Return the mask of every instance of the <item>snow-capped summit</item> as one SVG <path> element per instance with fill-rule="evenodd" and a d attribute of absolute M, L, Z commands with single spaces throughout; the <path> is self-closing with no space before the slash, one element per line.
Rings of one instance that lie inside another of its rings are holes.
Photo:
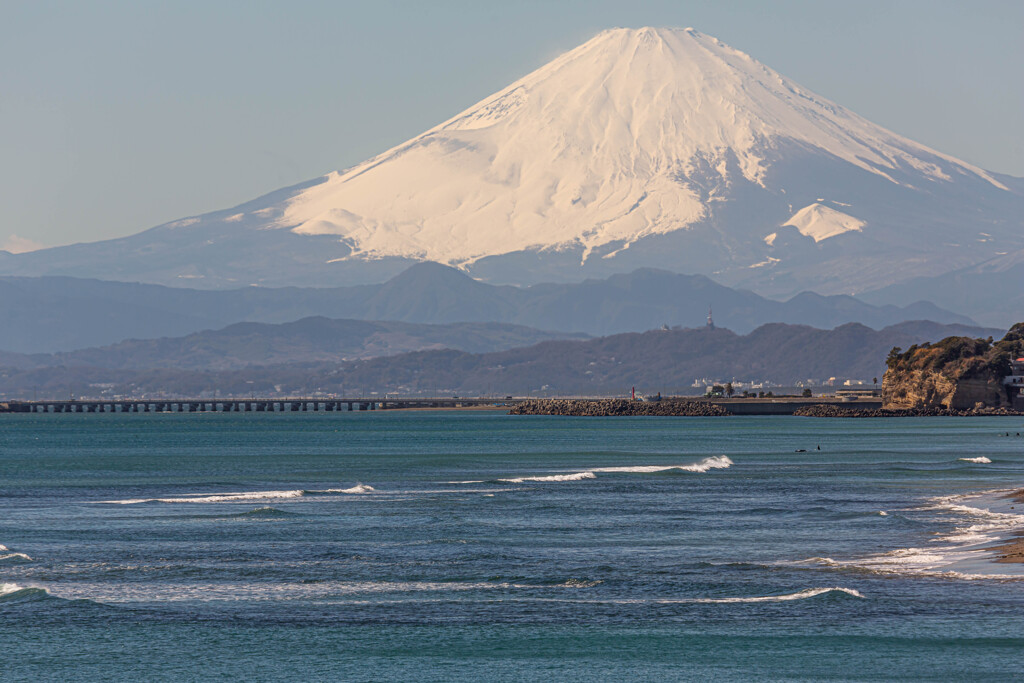
<path fill-rule="evenodd" d="M 108 242 L 119 258 L 97 267 L 98 244 L 47 250 L 0 261 L 0 272 L 27 274 L 24 270 L 105 275 L 124 273 L 126 261 L 146 259 L 150 280 L 216 287 L 233 283 L 318 284 L 382 280 L 410 262 L 428 260 L 453 265 L 491 281 L 523 284 L 546 280 L 575 280 L 648 266 L 709 275 L 727 284 L 748 286 L 768 294 L 788 294 L 808 288 L 824 293 L 850 293 L 962 268 L 1024 248 L 1024 185 L 1021 180 L 991 173 L 901 137 L 800 86 L 747 55 L 693 29 L 610 29 L 430 130 L 359 165 L 230 210 L 176 222 L 130 238 Z"/>
<path fill-rule="evenodd" d="M 742 180 L 764 187 L 773 147 L 780 142 L 801 143 L 897 184 L 892 171 L 912 170 L 931 182 L 951 179 L 940 160 L 1002 188 L 989 174 L 899 137 L 806 90 L 744 54 L 692 29 L 608 30 L 433 129 L 358 166 L 329 176 L 327 181 L 290 199 L 277 224 L 303 234 L 337 234 L 351 243 L 356 257 L 401 256 L 457 264 L 522 250 L 582 246 L 584 259 L 605 245 L 627 246 L 645 237 L 683 229 L 709 217 L 712 202 L 722 199 L 729 183 Z M 708 174 L 722 185 L 705 192 Z"/>

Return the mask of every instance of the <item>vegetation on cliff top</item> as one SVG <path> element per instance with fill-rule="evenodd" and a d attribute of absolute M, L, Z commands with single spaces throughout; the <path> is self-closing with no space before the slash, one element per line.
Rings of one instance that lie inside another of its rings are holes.
<path fill-rule="evenodd" d="M 887 369 L 898 373 L 912 370 L 937 371 L 953 379 L 1000 379 L 1010 373 L 1010 360 L 1024 355 L 1024 323 L 1016 323 L 1001 340 L 994 343 L 992 337 L 986 339 L 952 336 L 933 343 L 914 344 L 905 351 L 895 346 L 890 352 L 887 359 Z"/>

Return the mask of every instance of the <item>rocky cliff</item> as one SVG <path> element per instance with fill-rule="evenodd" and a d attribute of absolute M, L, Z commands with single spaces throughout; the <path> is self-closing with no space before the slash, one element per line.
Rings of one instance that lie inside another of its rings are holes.
<path fill-rule="evenodd" d="M 1002 340 L 995 342 L 990 338 L 949 337 L 933 344 L 914 345 L 905 351 L 897 347 L 890 352 L 883 381 L 883 400 L 885 409 L 905 410 L 935 409 L 958 410 L 1004 407 L 1008 405 L 1008 396 L 1002 384 L 1002 378 L 1010 373 L 1010 359 L 1024 355 L 1024 323 L 1018 323 L 1011 328 Z"/>

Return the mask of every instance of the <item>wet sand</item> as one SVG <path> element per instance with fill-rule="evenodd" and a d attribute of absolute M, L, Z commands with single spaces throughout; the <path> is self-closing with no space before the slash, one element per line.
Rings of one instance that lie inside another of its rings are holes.
<path fill-rule="evenodd" d="M 1020 532 L 1017 538 L 1005 542 L 990 549 L 996 553 L 996 562 L 1001 563 L 1024 563 L 1024 532 Z M 1018 504 L 1024 505 L 1024 488 L 1008 495 L 1006 497 Z"/>

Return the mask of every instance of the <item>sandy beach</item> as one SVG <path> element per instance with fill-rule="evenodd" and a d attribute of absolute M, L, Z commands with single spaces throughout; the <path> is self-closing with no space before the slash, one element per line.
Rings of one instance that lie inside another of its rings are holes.
<path fill-rule="evenodd" d="M 996 562 L 1001 563 L 1024 563 L 1024 531 L 1014 539 L 1001 544 L 991 549 L 997 554 Z M 1019 504 L 1024 505 L 1024 488 L 1006 496 L 1007 498 Z"/>

